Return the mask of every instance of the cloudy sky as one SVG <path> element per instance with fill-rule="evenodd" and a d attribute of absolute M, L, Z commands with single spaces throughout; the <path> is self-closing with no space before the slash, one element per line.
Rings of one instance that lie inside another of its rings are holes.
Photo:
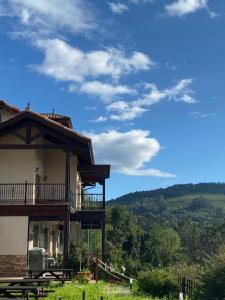
<path fill-rule="evenodd" d="M 92 137 L 96 160 L 96 163 L 111 163 L 112 173 L 107 185 L 108 199 L 137 190 L 145 190 L 180 183 L 214 181 L 225 181 L 225 140 L 224 136 L 225 114 L 225 0 L 108 0 L 83 1 L 79 0 L 0 0 L 0 16 L 1 20 L 0 41 L 0 97 L 23 109 L 29 100 L 33 111 L 62 113 L 71 116 L 76 130 Z"/>

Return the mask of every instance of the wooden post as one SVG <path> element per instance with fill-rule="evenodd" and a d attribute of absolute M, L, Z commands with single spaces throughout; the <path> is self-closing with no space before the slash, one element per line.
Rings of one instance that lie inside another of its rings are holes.
<path fill-rule="evenodd" d="M 82 294 L 82 300 L 85 300 L 86 298 L 85 291 L 83 291 Z"/>
<path fill-rule="evenodd" d="M 97 256 L 95 266 L 95 279 L 97 283 L 98 281 L 99 277 L 98 274 L 99 276 L 98 270 L 99 272 L 98 268 L 99 270 L 99 261 Z"/>
<path fill-rule="evenodd" d="M 64 218 L 64 241 L 63 258 L 63 262 L 64 268 L 66 268 L 68 267 L 69 251 L 69 232 L 70 216 L 70 212 L 68 212 L 70 211 L 66 212 L 66 214 Z"/>
<path fill-rule="evenodd" d="M 106 261 L 105 246 L 105 216 L 102 218 L 104 218 L 102 222 L 102 259 L 104 263 Z"/>
<path fill-rule="evenodd" d="M 103 209 L 105 209 L 105 179 L 103 182 Z"/>
<path fill-rule="evenodd" d="M 102 259 L 104 263 L 106 258 L 105 251 L 105 211 L 104 213 L 102 224 Z M 103 189 L 103 209 L 105 210 L 105 180 L 103 180 L 103 185 L 102 183 Z"/>
<path fill-rule="evenodd" d="M 66 157 L 65 174 L 65 200 L 68 204 L 70 200 L 70 164 L 71 154 L 70 152 L 66 152 Z"/>
<path fill-rule="evenodd" d="M 25 181 L 25 200 L 24 198 L 25 202 L 25 206 L 27 203 L 27 181 Z"/>
<path fill-rule="evenodd" d="M 182 283 L 181 281 L 182 287 L 182 291 L 184 298 L 186 295 L 186 281 L 185 277 L 182 277 Z"/>
<path fill-rule="evenodd" d="M 68 206 L 68 210 L 64 218 L 64 245 L 63 260 L 64 268 L 68 267 L 69 251 L 69 238 L 70 220 L 70 211 Z M 70 164 L 71 152 L 68 152 L 67 150 L 66 155 L 65 174 L 65 202 L 68 203 L 69 203 L 70 199 Z"/>

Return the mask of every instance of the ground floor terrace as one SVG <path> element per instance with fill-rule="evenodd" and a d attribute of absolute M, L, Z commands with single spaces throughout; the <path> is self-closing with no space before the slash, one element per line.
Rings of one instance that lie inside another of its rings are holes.
<path fill-rule="evenodd" d="M 80 268 L 83 268 L 82 264 L 83 258 L 79 255 L 86 255 L 88 257 L 93 255 L 104 256 L 105 223 L 104 218 L 104 211 L 97 210 L 95 211 L 69 211 L 67 206 L 61 205 L 48 207 L 43 205 L 41 210 L 36 206 L 32 206 L 26 205 L 22 210 L 17 206 L 10 206 L 10 216 L 8 207 L 1 206 L 0 217 L 0 239 L 1 243 L 0 250 L 0 277 L 15 276 L 24 276 L 28 269 L 32 269 L 69 268 L 70 249 L 75 247 L 77 250 L 82 248 L 86 249 L 85 253 L 80 250 L 76 252 L 78 256 L 76 261 L 80 261 Z"/>

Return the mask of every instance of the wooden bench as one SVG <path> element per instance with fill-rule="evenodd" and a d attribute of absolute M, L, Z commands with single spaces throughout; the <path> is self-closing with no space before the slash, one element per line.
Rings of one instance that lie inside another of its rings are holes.
<path fill-rule="evenodd" d="M 36 279 L 0 279 L 0 284 L 8 284 L 8 286 L 18 286 L 16 285 L 23 286 L 28 286 L 33 285 L 40 286 L 40 285 L 45 283 L 49 283 L 53 280 L 52 279 L 46 278 L 38 278 Z"/>
<path fill-rule="evenodd" d="M 38 288 L 40 287 L 30 286 L 0 286 L 0 298 L 4 298 L 5 300 L 5 297 L 10 298 L 20 298 L 22 297 L 27 299 L 29 298 L 29 294 L 33 294 L 31 296 L 37 299 L 38 299 L 46 295 L 43 291 L 43 289 Z"/>
<path fill-rule="evenodd" d="M 43 276 L 44 275 L 49 274 L 54 278 L 52 279 L 56 279 L 62 282 L 64 282 L 67 280 L 71 280 L 73 275 L 73 269 L 42 269 L 44 270 L 38 269 L 28 269 L 27 272 L 30 279 L 37 279 Z"/>

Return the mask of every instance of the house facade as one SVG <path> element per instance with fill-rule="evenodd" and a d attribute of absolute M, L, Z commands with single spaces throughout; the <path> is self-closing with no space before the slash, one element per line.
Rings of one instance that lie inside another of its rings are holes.
<path fill-rule="evenodd" d="M 105 246 L 105 180 L 110 176 L 110 165 L 95 165 L 91 140 L 75 131 L 69 117 L 56 114 L 35 113 L 28 107 L 23 111 L 8 104 L 4 101 L 0 101 L 0 276 L 8 276 L 22 275 L 27 268 L 31 267 L 35 268 L 46 267 L 50 265 L 68 267 L 69 249 L 71 242 L 81 240 L 82 230 L 99 230 L 101 234 L 102 254 L 104 260 Z M 93 192 L 97 187 L 97 192 Z"/>

